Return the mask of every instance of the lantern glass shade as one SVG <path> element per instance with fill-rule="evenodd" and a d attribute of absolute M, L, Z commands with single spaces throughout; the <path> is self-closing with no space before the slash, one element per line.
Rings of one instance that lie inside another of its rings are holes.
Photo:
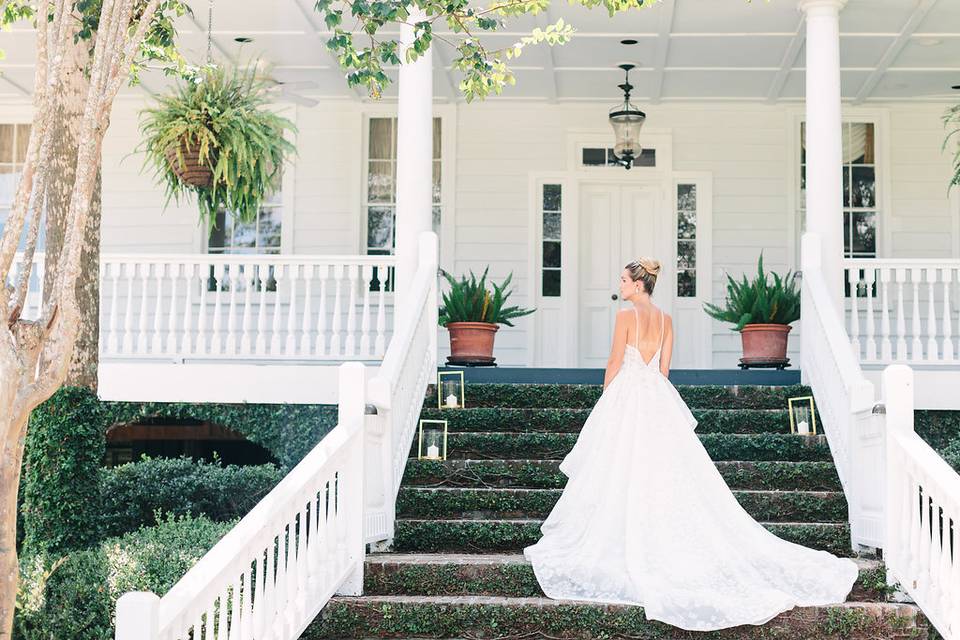
<path fill-rule="evenodd" d="M 439 460 L 445 460 L 447 452 L 447 420 L 421 420 L 419 424 L 418 451 L 418 459 Z"/>
<path fill-rule="evenodd" d="M 813 435 L 817 434 L 816 418 L 814 404 L 814 400 L 812 396 L 789 398 L 788 403 L 789 408 L 791 433 L 795 433 L 801 435 Z"/>
<path fill-rule="evenodd" d="M 459 409 L 464 407 L 465 403 L 465 398 L 464 371 L 447 371 L 445 372 L 438 372 L 437 382 L 438 400 L 438 409 Z"/>
<path fill-rule="evenodd" d="M 645 120 L 645 114 L 627 101 L 611 109 L 609 120 L 615 135 L 614 153 L 619 159 L 638 158 L 642 150 L 640 143 L 640 133 Z"/>

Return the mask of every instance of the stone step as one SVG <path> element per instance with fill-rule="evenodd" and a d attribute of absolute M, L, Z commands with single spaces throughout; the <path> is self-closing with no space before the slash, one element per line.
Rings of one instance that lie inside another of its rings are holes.
<path fill-rule="evenodd" d="M 642 607 L 553 600 L 546 598 L 509 598 L 493 596 L 388 596 L 334 597 L 301 636 L 301 640 L 318 640 L 322 638 L 464 638 L 548 637 L 568 639 L 624 637 L 667 640 L 760 640 L 898 640 L 926 638 L 928 623 L 915 606 L 902 604 L 857 602 L 817 607 L 796 608 L 783 613 L 764 625 L 745 625 L 717 632 L 687 632 L 657 621 L 647 621 Z"/>
<path fill-rule="evenodd" d="M 509 551 L 516 552 L 540 540 L 542 519 L 456 520 L 397 518 L 395 525 L 395 534 L 393 550 L 399 552 L 502 552 Z M 766 528 L 783 539 L 817 549 L 825 550 L 840 556 L 852 555 L 848 523 L 831 523 L 763 522 Z"/>
<path fill-rule="evenodd" d="M 570 451 L 577 440 L 578 434 L 568 433 L 515 433 L 461 432 L 448 434 L 447 457 L 455 459 L 560 459 Z M 756 461 L 761 460 L 812 461 L 831 461 L 832 457 L 825 436 L 805 436 L 769 433 L 748 435 L 746 434 L 697 434 L 712 459 L 718 460 Z M 417 457 L 417 443 L 415 439 L 411 448 L 410 457 Z"/>
<path fill-rule="evenodd" d="M 430 486 L 564 488 L 567 478 L 558 468 L 560 460 L 492 460 L 454 459 L 443 461 L 410 459 L 407 464 L 402 482 L 403 486 Z M 731 489 L 780 490 L 840 491 L 841 487 L 834 463 L 829 462 L 745 461 L 718 461 L 715 465 Z"/>
<path fill-rule="evenodd" d="M 449 432 L 475 431 L 508 432 L 537 432 L 578 433 L 591 412 L 591 408 L 516 408 L 488 407 L 468 408 L 457 410 L 441 410 L 434 407 L 423 409 L 421 418 L 447 420 Z M 693 409 L 692 413 L 698 421 L 697 433 L 790 433 L 789 415 L 786 409 Z"/>
<path fill-rule="evenodd" d="M 438 488 L 400 487 L 397 503 L 397 517 L 447 519 L 497 519 L 546 517 L 561 496 L 562 489 L 500 488 L 467 488 L 445 487 Z M 847 502 L 841 492 L 779 491 L 748 491 L 738 490 L 733 492 L 741 505 L 754 519 L 770 522 L 845 522 L 848 518 Z"/>
<path fill-rule="evenodd" d="M 522 554 L 418 554 L 380 553 L 367 555 L 364 576 L 364 594 L 369 596 L 388 595 L 464 596 L 544 597 L 529 562 Z M 861 571 L 847 601 L 885 601 L 890 591 L 885 582 L 885 571 L 881 561 L 855 558 Z"/>
<path fill-rule="evenodd" d="M 504 384 L 470 383 L 465 388 L 465 407 L 491 407 L 542 408 L 547 407 L 592 408 L 602 393 L 602 387 L 598 385 L 534 384 Z M 711 409 L 785 409 L 789 397 L 811 395 L 811 388 L 800 385 L 768 386 L 681 385 L 676 388 L 689 407 Z M 426 394 L 423 409 L 437 407 L 436 387 L 431 384 Z"/>

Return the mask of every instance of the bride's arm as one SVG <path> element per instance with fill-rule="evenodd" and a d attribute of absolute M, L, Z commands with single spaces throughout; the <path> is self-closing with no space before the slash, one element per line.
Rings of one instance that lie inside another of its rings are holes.
<path fill-rule="evenodd" d="M 664 333 L 663 344 L 660 359 L 660 371 L 664 377 L 668 377 L 669 373 L 672 354 L 673 338 L 672 317 L 665 315 Z"/>
<path fill-rule="evenodd" d="M 627 328 L 626 315 L 632 313 L 629 311 L 619 311 L 616 316 L 612 348 L 607 364 L 604 379 L 603 388 L 605 389 L 617 374 L 622 366 L 627 338 Z"/>

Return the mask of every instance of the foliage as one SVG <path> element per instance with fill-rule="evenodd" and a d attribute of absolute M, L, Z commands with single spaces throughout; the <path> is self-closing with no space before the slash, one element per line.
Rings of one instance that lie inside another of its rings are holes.
<path fill-rule="evenodd" d="M 464 0 L 385 0 L 370 3 L 364 0 L 316 0 L 315 9 L 323 15 L 327 28 L 334 33 L 326 42 L 346 72 L 349 86 L 364 86 L 372 97 L 378 98 L 390 80 L 383 67 L 416 60 L 438 41 L 453 48 L 452 67 L 463 75 L 458 87 L 468 101 L 501 93 L 505 86 L 515 84 L 515 77 L 507 62 L 519 57 L 527 46 L 536 44 L 563 45 L 571 39 L 575 29 L 562 19 L 531 31 L 505 47 L 494 50 L 484 45 L 490 40 L 482 36 L 504 29 L 510 19 L 539 15 L 549 7 L 549 0 L 499 0 L 486 7 Z M 611 17 L 619 12 L 651 6 L 658 0 L 569 0 L 573 3 L 589 8 L 603 6 Z M 393 31 L 397 22 L 412 26 L 413 39 L 402 61 L 400 42 Z M 354 35 L 358 33 L 366 44 L 358 44 Z M 425 17 L 411 22 L 413 12 Z"/>
<path fill-rule="evenodd" d="M 524 309 L 518 306 L 504 306 L 512 292 L 509 288 L 512 277 L 512 273 L 499 285 L 491 281 L 493 293 L 488 290 L 486 283 L 489 267 L 487 267 L 478 281 L 471 269 L 469 278 L 463 275 L 459 281 L 444 270 L 443 275 L 450 285 L 450 291 L 442 294 L 443 303 L 439 312 L 439 325 L 444 326 L 452 322 L 482 322 L 512 326 L 512 319 L 533 313 L 536 309 Z"/>
<path fill-rule="evenodd" d="M 954 139 L 955 136 L 960 136 L 960 104 L 950 107 L 942 117 L 945 128 L 949 129 L 947 135 L 943 141 L 942 150 L 946 149 L 951 141 L 955 142 L 955 148 L 953 158 L 953 173 L 949 185 L 949 190 L 960 183 L 960 139 Z"/>
<path fill-rule="evenodd" d="M 261 203 L 269 191 L 275 188 L 281 176 L 284 160 L 295 148 L 284 136 L 286 130 L 297 131 L 292 121 L 268 110 L 267 82 L 257 75 L 256 65 L 228 70 L 220 66 L 208 65 L 200 68 L 179 87 L 175 95 L 160 97 L 158 106 L 142 111 L 141 133 L 145 136 L 139 148 L 146 153 L 144 165 L 152 164 L 158 181 L 164 185 L 168 204 L 172 197 L 178 202 L 184 194 L 193 193 L 197 197 L 201 217 L 213 230 L 217 212 L 221 207 L 245 223 L 254 222 Z M 198 187 L 184 183 L 173 170 L 165 154 L 170 148 L 176 149 L 178 162 L 183 162 L 183 146 L 199 150 L 199 160 L 214 172 L 210 186 Z"/>
<path fill-rule="evenodd" d="M 251 510 L 284 476 L 278 465 L 270 464 L 245 466 L 231 465 L 223 466 L 219 459 L 213 463 L 192 460 L 186 457 L 152 459 L 144 455 L 139 461 L 101 470 L 103 489 L 103 505 L 100 517 L 103 535 L 113 536 L 156 524 L 156 513 L 180 515 L 204 516 L 218 522 L 239 518 Z"/>
<path fill-rule="evenodd" d="M 757 276 L 749 282 L 745 274 L 739 282 L 728 275 L 727 296 L 724 308 L 710 303 L 704 303 L 704 309 L 712 318 L 734 324 L 733 330 L 741 331 L 745 325 L 759 323 L 788 324 L 800 319 L 800 292 L 797 286 L 794 273 L 790 272 L 784 277 L 772 272 L 773 284 L 763 269 L 763 258 L 762 252 L 758 262 Z"/>

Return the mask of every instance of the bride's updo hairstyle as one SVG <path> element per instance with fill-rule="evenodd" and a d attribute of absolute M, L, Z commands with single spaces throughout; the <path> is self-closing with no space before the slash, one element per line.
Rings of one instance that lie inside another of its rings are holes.
<path fill-rule="evenodd" d="M 629 272 L 632 280 L 635 282 L 642 282 L 643 287 L 649 296 L 653 294 L 657 278 L 661 268 L 660 262 L 653 258 L 647 257 L 643 257 L 629 263 L 625 267 Z"/>

